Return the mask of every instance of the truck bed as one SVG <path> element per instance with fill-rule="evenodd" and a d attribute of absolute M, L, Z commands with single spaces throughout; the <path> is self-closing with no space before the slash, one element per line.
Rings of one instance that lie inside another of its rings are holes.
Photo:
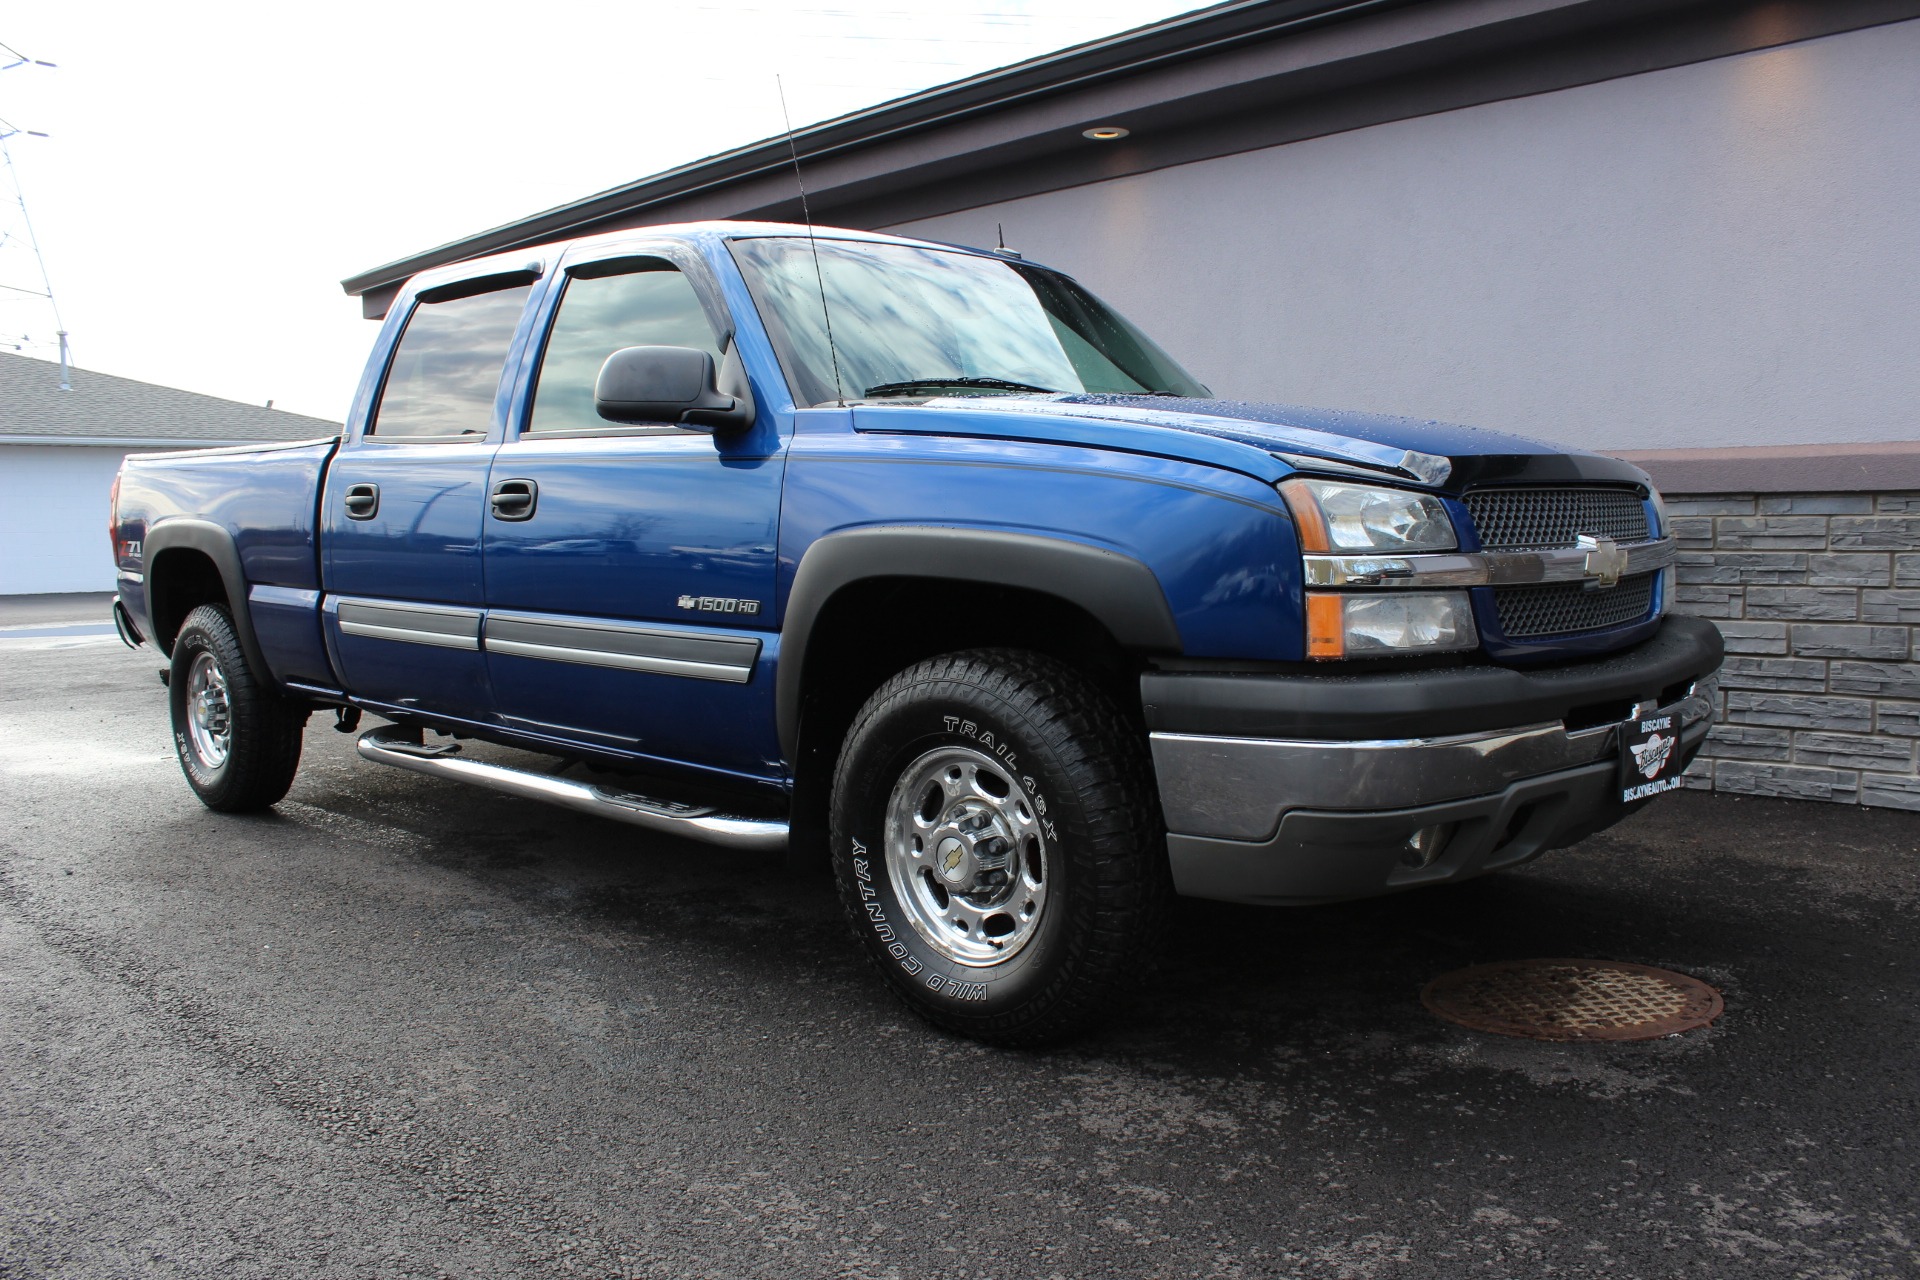
<path fill-rule="evenodd" d="M 154 601 L 148 597 L 147 580 L 156 558 L 169 554 L 170 537 L 191 523 L 223 530 L 237 553 L 243 581 L 251 588 L 247 605 L 261 647 L 282 679 L 328 675 L 318 628 L 317 605 L 321 585 L 316 523 L 325 470 L 340 441 L 332 437 L 309 441 L 127 456 L 120 472 L 114 550 L 121 599 L 149 637 L 154 639 Z"/>

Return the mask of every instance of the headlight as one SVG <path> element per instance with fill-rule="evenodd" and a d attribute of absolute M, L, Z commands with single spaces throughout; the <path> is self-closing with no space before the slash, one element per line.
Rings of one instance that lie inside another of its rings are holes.
<path fill-rule="evenodd" d="M 1333 659 L 1472 649 L 1479 643 L 1468 596 L 1464 591 L 1430 593 L 1393 591 L 1377 593 L 1308 593 L 1308 658 Z"/>
<path fill-rule="evenodd" d="M 1457 547 L 1457 539 L 1440 500 L 1428 494 L 1321 479 L 1291 478 L 1278 486 L 1300 529 L 1303 550 L 1311 552 L 1397 552 L 1442 551 Z"/>

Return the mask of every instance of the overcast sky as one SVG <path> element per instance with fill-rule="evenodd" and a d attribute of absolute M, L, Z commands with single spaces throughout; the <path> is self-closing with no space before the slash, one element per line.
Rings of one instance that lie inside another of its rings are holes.
<path fill-rule="evenodd" d="M 779 74 L 796 127 L 1197 7 L 1179 0 L 957 0 L 846 0 L 833 8 L 785 6 L 766 0 L 499 3 L 338 0 L 311 6 L 189 1 L 173 4 L 64 1 L 0 10 L 0 43 L 58 67 L 0 70 L 0 120 L 23 132 L 6 139 L 78 366 L 340 420 L 376 329 L 338 287 L 340 278 L 430 246 L 780 132 Z M 44 301 L 18 290 L 40 285 L 7 172 L 0 175 L 0 286 L 0 347 L 52 358 L 55 325 Z"/>

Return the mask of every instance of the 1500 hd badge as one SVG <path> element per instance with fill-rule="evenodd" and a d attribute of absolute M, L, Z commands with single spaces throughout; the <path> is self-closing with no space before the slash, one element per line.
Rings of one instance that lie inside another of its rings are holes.
<path fill-rule="evenodd" d="M 749 599 L 726 598 L 686 594 L 678 597 L 677 605 L 681 610 L 753 616 L 760 612 L 760 601 Z"/>

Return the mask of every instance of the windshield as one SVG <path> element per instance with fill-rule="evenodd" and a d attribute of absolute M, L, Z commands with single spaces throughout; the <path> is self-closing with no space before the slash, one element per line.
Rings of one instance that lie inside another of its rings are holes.
<path fill-rule="evenodd" d="M 1051 272 L 1008 260 L 906 245 L 824 239 L 817 241 L 818 274 L 811 244 L 804 236 L 737 239 L 731 246 L 778 352 L 799 406 L 903 396 L 1045 392 L 1203 396 L 1208 392 L 1138 330 L 1075 283 Z"/>

